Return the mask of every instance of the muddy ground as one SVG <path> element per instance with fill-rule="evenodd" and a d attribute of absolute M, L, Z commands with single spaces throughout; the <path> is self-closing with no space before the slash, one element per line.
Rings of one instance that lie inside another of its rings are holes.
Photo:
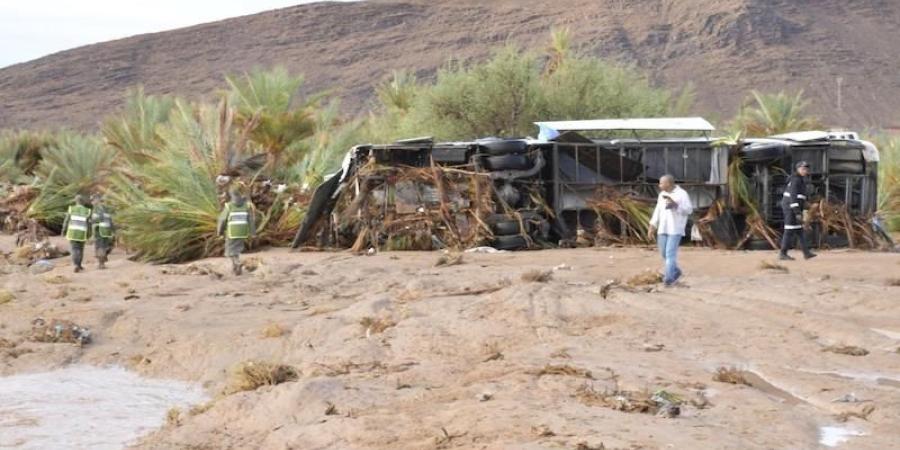
<path fill-rule="evenodd" d="M 462 264 L 435 268 L 439 253 L 383 253 L 366 257 L 345 253 L 292 253 L 280 248 L 249 255 L 260 267 L 242 277 L 229 276 L 225 259 L 214 258 L 186 266 L 152 266 L 127 261 L 121 252 L 114 253 L 109 270 L 72 274 L 70 262 L 60 259 L 52 272 L 35 275 L 6 266 L 1 285 L 16 297 L 0 307 L 0 335 L 11 348 L 0 349 L 0 375 L 50 369 L 77 363 L 126 366 L 144 375 L 201 382 L 215 400 L 188 412 L 134 446 L 143 449 L 419 449 L 442 448 L 513 449 L 728 449 L 818 449 L 822 426 L 846 427 L 860 434 L 839 445 L 847 449 L 888 449 L 900 442 L 900 285 L 900 254 L 830 251 L 813 260 L 784 263 L 786 271 L 761 267 L 763 261 L 774 262 L 774 254 L 683 248 L 684 287 L 603 287 L 611 280 L 624 280 L 659 265 L 654 250 L 629 248 L 564 250 L 465 255 Z M 299 380 L 223 396 L 233 367 L 249 359 L 295 366 Z M 71 320 L 91 329 L 94 342 L 83 347 L 26 341 L 33 317 Z M 665 418 L 631 409 L 627 395 L 646 396 L 661 390 L 684 401 L 676 418 Z M 737 368 L 749 384 L 731 384 L 712 380 L 719 367 Z M 522 275 L 533 270 L 552 271 L 548 281 L 526 281 Z M 834 346 L 855 346 L 868 352 L 860 357 L 836 352 Z M 3 237 L 0 249 L 10 252 L 13 240 Z"/>

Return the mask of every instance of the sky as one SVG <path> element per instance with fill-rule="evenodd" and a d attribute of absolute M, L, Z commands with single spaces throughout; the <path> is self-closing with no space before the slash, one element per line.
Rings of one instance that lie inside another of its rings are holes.
<path fill-rule="evenodd" d="M 0 0 L 0 67 L 27 61 L 60 51 L 89 44 L 146 33 L 167 30 L 290 6 L 302 3 L 310 3 L 311 0 L 147 0 L 140 1 L 116 0 Z"/>

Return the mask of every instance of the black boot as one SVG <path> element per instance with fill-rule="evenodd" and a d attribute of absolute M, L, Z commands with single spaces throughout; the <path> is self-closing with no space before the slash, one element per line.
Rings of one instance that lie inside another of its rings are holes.
<path fill-rule="evenodd" d="M 795 260 L 787 254 L 789 250 L 792 245 L 794 230 L 785 230 L 782 238 L 781 247 L 779 255 L 779 260 Z"/>
<path fill-rule="evenodd" d="M 798 240 L 804 256 L 804 259 L 811 259 L 817 256 L 816 254 L 812 253 L 809 249 L 805 235 L 804 230 L 798 230 Z"/>

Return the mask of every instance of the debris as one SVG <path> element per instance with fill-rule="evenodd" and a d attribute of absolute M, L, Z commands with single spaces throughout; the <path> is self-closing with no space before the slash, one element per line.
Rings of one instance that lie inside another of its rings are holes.
<path fill-rule="evenodd" d="M 745 377 L 743 371 L 733 367 L 731 368 L 719 367 L 713 377 L 713 381 L 751 386 L 751 384 Z"/>
<path fill-rule="evenodd" d="M 284 327 L 276 323 L 272 323 L 263 328 L 262 333 L 263 338 L 276 338 L 281 337 L 287 333 L 287 331 Z"/>
<path fill-rule="evenodd" d="M 865 356 L 869 354 L 869 351 L 861 347 L 849 345 L 833 345 L 825 347 L 822 351 L 845 355 L 856 356 Z"/>
<path fill-rule="evenodd" d="M 499 351 L 495 351 L 485 358 L 482 362 L 488 362 L 493 361 L 500 360 L 504 359 L 504 355 L 500 352 Z"/>
<path fill-rule="evenodd" d="M 645 344 L 647 343 L 643 344 L 643 350 L 646 352 L 657 352 L 662 351 L 665 347 L 665 345 L 660 343 L 654 344 Z"/>
<path fill-rule="evenodd" d="M 599 291 L 599 295 L 604 299 L 607 299 L 613 287 L 618 286 L 619 282 L 616 280 L 608 280 L 601 288 Z"/>
<path fill-rule="evenodd" d="M 590 370 L 576 368 L 569 365 L 549 365 L 549 364 L 540 369 L 527 372 L 540 377 L 547 375 L 571 376 L 576 377 L 580 377 L 593 380 L 594 378 Z"/>
<path fill-rule="evenodd" d="M 463 264 L 463 254 L 450 254 L 440 256 L 434 265 L 436 267 L 442 267 L 458 265 Z"/>
<path fill-rule="evenodd" d="M 483 247 L 477 247 L 466 249 L 463 253 L 480 253 L 487 254 L 502 253 L 506 253 L 506 250 L 499 250 L 493 247 L 481 246 Z"/>
<path fill-rule="evenodd" d="M 169 409 L 166 415 L 166 422 L 168 426 L 177 427 L 182 425 L 181 417 L 181 411 L 178 407 L 174 407 Z"/>
<path fill-rule="evenodd" d="M 220 279 L 224 278 L 224 273 L 217 270 L 210 264 L 206 263 L 191 263 L 186 265 L 168 265 L 160 269 L 160 274 L 171 275 L 208 275 L 215 279 Z"/>
<path fill-rule="evenodd" d="M 607 450 L 605 446 L 602 442 L 597 446 L 591 445 L 584 441 L 577 443 L 575 447 L 575 450 Z"/>
<path fill-rule="evenodd" d="M 892 278 L 885 281 L 886 286 L 893 287 L 900 287 L 900 278 Z"/>
<path fill-rule="evenodd" d="M 551 354 L 550 355 L 551 358 L 567 359 L 571 359 L 571 357 L 567 350 L 568 349 L 563 348 L 558 350 Z"/>
<path fill-rule="evenodd" d="M 45 240 L 38 242 L 21 246 L 16 249 L 13 253 L 14 261 L 19 264 L 28 265 L 33 265 L 40 261 L 45 261 L 66 256 L 70 253 L 64 250 L 60 250 L 56 245 L 45 239 Z"/>
<path fill-rule="evenodd" d="M 397 324 L 388 318 L 375 318 L 367 316 L 361 319 L 359 323 L 365 330 L 367 337 L 372 333 L 376 334 L 381 333 Z"/>
<path fill-rule="evenodd" d="M 340 414 L 337 408 L 334 404 L 330 402 L 326 402 L 326 408 L 324 414 L 327 416 L 335 415 L 339 415 Z"/>
<path fill-rule="evenodd" d="M 551 437 L 556 436 L 556 433 L 551 430 L 548 425 L 541 425 L 537 426 L 532 426 L 531 429 L 532 433 L 539 437 Z"/>
<path fill-rule="evenodd" d="M 626 281 L 626 284 L 631 287 L 651 285 L 657 284 L 662 282 L 663 278 L 661 274 L 655 271 L 647 270 L 637 275 L 633 276 Z"/>
<path fill-rule="evenodd" d="M 123 300 L 127 301 L 139 299 L 141 297 L 135 294 L 129 294 L 124 297 Z"/>
<path fill-rule="evenodd" d="M 82 346 L 91 342 L 91 333 L 87 328 L 79 326 L 70 321 L 64 320 L 53 319 L 48 322 L 44 319 L 39 317 L 32 321 L 32 325 L 31 340 L 36 342 L 51 343 L 73 343 Z"/>
<path fill-rule="evenodd" d="M 551 280 L 553 276 L 553 270 L 541 270 L 535 269 L 529 271 L 522 274 L 521 279 L 527 282 L 532 282 L 545 283 Z"/>
<path fill-rule="evenodd" d="M 481 402 L 484 402 L 489 401 L 493 399 L 493 394 L 488 392 L 483 392 L 479 394 L 475 397 Z"/>
<path fill-rule="evenodd" d="M 0 348 L 12 348 L 16 347 L 17 343 L 8 339 L 4 338 L 0 338 Z"/>
<path fill-rule="evenodd" d="M 867 421 L 869 416 L 875 411 L 876 407 L 872 404 L 868 404 L 863 407 L 857 411 L 848 411 L 840 413 L 836 416 L 836 420 L 840 422 L 847 422 L 851 418 L 856 418 Z"/>
<path fill-rule="evenodd" d="M 657 391 L 652 395 L 645 391 L 628 391 L 618 390 L 601 392 L 586 384 L 577 389 L 575 396 L 578 400 L 589 406 L 600 406 L 623 412 L 657 415 L 669 418 L 677 417 L 681 413 L 680 406 L 684 403 L 680 397 L 664 390 Z"/>
<path fill-rule="evenodd" d="M 179 304 L 175 306 L 174 309 L 181 312 L 185 312 L 191 309 L 191 305 L 187 304 Z"/>
<path fill-rule="evenodd" d="M 788 268 L 780 264 L 770 261 L 764 260 L 760 262 L 759 267 L 762 270 L 767 270 L 776 271 L 784 273 L 788 273 L 789 272 Z"/>
<path fill-rule="evenodd" d="M 835 399 L 831 402 L 838 403 L 850 403 L 867 402 L 872 400 L 862 400 L 856 397 L 855 393 L 850 393 Z"/>
<path fill-rule="evenodd" d="M 694 397 L 689 401 L 690 405 L 697 409 L 705 409 L 710 407 L 711 403 L 706 396 L 705 392 L 701 390 L 695 393 Z"/>
<path fill-rule="evenodd" d="M 0 289 L 0 305 L 12 302 L 15 298 L 14 294 L 8 290 L 4 289 Z"/>
<path fill-rule="evenodd" d="M 34 275 L 45 273 L 53 270 L 55 266 L 52 262 L 44 259 L 41 259 L 34 262 L 29 268 L 29 272 Z"/>
<path fill-rule="evenodd" d="M 249 257 L 241 260 L 241 264 L 242 270 L 247 271 L 245 272 L 251 273 L 256 271 L 264 265 L 263 261 L 257 257 Z"/>
<path fill-rule="evenodd" d="M 564 263 L 561 264 L 557 266 L 556 266 L 552 269 L 554 272 L 561 271 L 571 271 L 572 269 L 571 267 Z"/>
<path fill-rule="evenodd" d="M 287 365 L 276 364 L 265 362 L 249 361 L 240 364 L 234 369 L 231 376 L 229 385 L 224 392 L 226 395 L 238 392 L 255 390 L 262 386 L 273 385 L 277 385 L 285 382 L 296 381 L 298 378 L 298 373 L 295 368 Z"/>
<path fill-rule="evenodd" d="M 454 439 L 459 438 L 465 436 L 467 432 L 456 434 L 452 434 L 447 431 L 445 427 L 441 427 L 441 434 L 435 440 L 438 448 L 444 448 L 451 443 Z"/>

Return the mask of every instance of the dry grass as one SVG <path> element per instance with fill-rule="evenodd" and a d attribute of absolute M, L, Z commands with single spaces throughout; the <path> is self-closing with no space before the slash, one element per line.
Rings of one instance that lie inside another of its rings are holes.
<path fill-rule="evenodd" d="M 552 279 L 553 275 L 553 270 L 541 270 L 535 269 L 526 272 L 522 274 L 521 279 L 526 282 L 531 282 L 544 283 L 548 282 Z"/>
<path fill-rule="evenodd" d="M 166 415 L 166 421 L 167 425 L 175 427 L 179 427 L 182 423 L 181 416 L 181 411 L 178 407 L 174 407 L 169 409 Z"/>
<path fill-rule="evenodd" d="M 262 333 L 263 338 L 278 338 L 284 336 L 288 330 L 281 325 L 276 323 L 271 323 L 263 328 Z"/>
<path fill-rule="evenodd" d="M 733 367 L 729 368 L 723 367 L 719 367 L 713 377 L 713 381 L 725 383 L 736 384 L 751 386 L 751 383 L 746 378 L 743 371 Z"/>
<path fill-rule="evenodd" d="M 843 423 L 848 421 L 851 418 L 857 418 L 863 420 L 868 420 L 868 418 L 876 409 L 875 405 L 869 404 L 857 411 L 848 411 L 840 413 L 836 416 L 836 420 Z"/>
<path fill-rule="evenodd" d="M 396 325 L 394 321 L 389 318 L 375 318 L 367 316 L 361 319 L 359 323 L 363 328 L 367 335 L 374 334 L 379 334 Z"/>
<path fill-rule="evenodd" d="M 204 413 L 210 410 L 214 405 L 216 401 L 212 400 L 201 404 L 192 406 L 188 413 L 191 416 L 196 416 Z"/>
<path fill-rule="evenodd" d="M 538 377 L 549 375 L 568 376 L 590 379 L 595 379 L 591 371 L 574 367 L 566 364 L 564 365 L 555 365 L 549 364 L 540 369 L 528 372 Z"/>
<path fill-rule="evenodd" d="M 464 258 L 462 253 L 457 254 L 441 255 L 437 260 L 434 265 L 434 267 L 447 267 L 451 266 L 460 265 L 464 263 Z"/>
<path fill-rule="evenodd" d="M 660 283 L 664 280 L 661 274 L 655 271 L 648 270 L 633 276 L 629 278 L 626 282 L 627 286 L 634 287 L 652 285 Z"/>
<path fill-rule="evenodd" d="M 240 364 L 233 370 L 228 386 L 225 391 L 226 395 L 238 392 L 255 390 L 263 386 L 270 386 L 297 380 L 298 376 L 296 369 L 290 366 L 265 362 L 259 362 L 249 361 Z"/>
<path fill-rule="evenodd" d="M 784 273 L 788 273 L 789 272 L 788 268 L 780 264 L 765 260 L 760 262 L 759 267 L 762 270 L 767 270 L 776 271 Z"/>
<path fill-rule="evenodd" d="M 3 289 L 0 289 L 0 305 L 12 302 L 15 298 L 15 295 L 11 292 L 7 290 Z"/>
<path fill-rule="evenodd" d="M 679 396 L 662 390 L 652 394 L 647 391 L 625 391 L 621 390 L 607 391 L 599 391 L 588 385 L 583 385 L 576 391 L 575 396 L 580 402 L 589 406 L 598 406 L 629 413 L 634 413 L 656 415 L 667 417 L 677 417 L 680 413 L 680 405 L 684 402 Z"/>
<path fill-rule="evenodd" d="M 52 284 L 67 284 L 72 282 L 71 278 L 61 275 L 55 275 L 51 276 L 46 276 L 41 278 L 45 283 Z"/>
<path fill-rule="evenodd" d="M 849 345 L 831 345 L 831 346 L 824 347 L 822 351 L 845 355 L 856 356 L 865 356 L 869 354 L 869 351 L 861 347 Z"/>

